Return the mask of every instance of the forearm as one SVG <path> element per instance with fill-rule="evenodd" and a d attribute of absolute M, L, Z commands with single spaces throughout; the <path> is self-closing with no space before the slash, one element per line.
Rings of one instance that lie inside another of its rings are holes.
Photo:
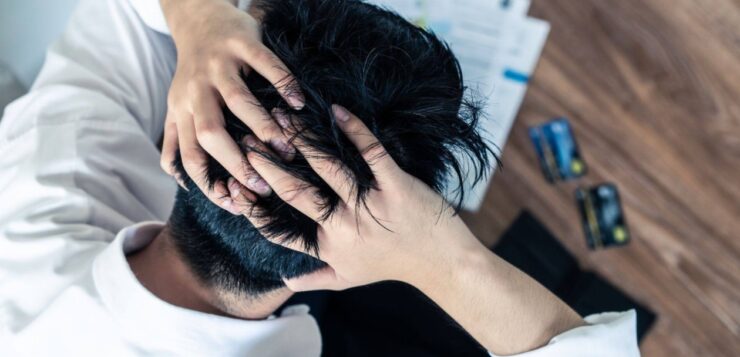
<path fill-rule="evenodd" d="M 583 320 L 563 302 L 530 277 L 495 255 L 483 246 L 466 230 L 471 239 L 467 240 L 467 245 L 446 250 L 448 258 L 446 263 L 431 262 L 427 274 L 417 282 L 412 282 L 451 316 L 480 343 L 491 352 L 502 355 L 525 352 L 547 344 L 551 338 L 563 332 L 584 324 Z"/>

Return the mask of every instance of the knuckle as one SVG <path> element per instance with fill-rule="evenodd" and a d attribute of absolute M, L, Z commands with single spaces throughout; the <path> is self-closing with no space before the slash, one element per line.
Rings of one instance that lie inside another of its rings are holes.
<path fill-rule="evenodd" d="M 163 156 L 160 160 L 160 166 L 165 173 L 172 175 L 172 166 L 171 161 L 167 159 L 164 157 Z"/>
<path fill-rule="evenodd" d="M 205 160 L 203 154 L 200 150 L 192 149 L 186 149 L 181 152 L 181 156 L 183 164 L 187 171 L 191 171 L 192 169 L 196 169 L 203 166 Z"/>
<path fill-rule="evenodd" d="M 277 125 L 270 120 L 265 120 L 257 129 L 258 136 L 264 141 L 268 141 L 272 139 L 282 137 L 283 135 L 281 130 L 277 126 Z"/>
<path fill-rule="evenodd" d="M 323 172 L 327 173 L 334 176 L 342 176 L 346 174 L 343 170 L 343 166 L 334 158 L 328 158 L 326 159 L 319 160 L 315 163 L 316 167 L 316 171 Z M 349 182 L 342 182 L 342 184 L 349 184 Z"/>
<path fill-rule="evenodd" d="M 364 133 L 363 128 L 363 123 L 358 120 L 351 120 L 346 124 L 345 125 L 347 133 L 354 135 L 360 135 Z"/>
<path fill-rule="evenodd" d="M 177 127 L 175 119 L 176 117 L 174 114 L 168 115 L 168 118 L 171 118 L 171 120 L 166 120 L 164 125 L 164 129 L 165 133 L 175 135 L 177 134 Z"/>
<path fill-rule="evenodd" d="M 292 193 L 285 193 L 284 191 L 283 196 L 278 195 L 285 203 L 293 207 L 300 206 L 301 204 L 300 196 L 296 194 Z"/>
<path fill-rule="evenodd" d="M 387 154 L 383 147 L 376 143 L 371 145 L 363 151 L 362 155 L 368 163 L 372 163 L 382 158 Z"/>
<path fill-rule="evenodd" d="M 263 46 L 252 46 L 247 52 L 247 56 L 249 60 L 256 63 L 269 62 L 273 60 L 274 58 L 272 54 L 268 49 Z"/>
<path fill-rule="evenodd" d="M 167 148 L 164 148 L 161 154 L 160 159 L 160 164 L 165 171 L 169 171 L 169 168 L 173 167 L 172 166 L 174 161 L 176 148 L 171 147 Z"/>
<path fill-rule="evenodd" d="M 224 61 L 222 57 L 218 56 L 210 56 L 210 57 L 206 59 L 205 63 L 206 67 L 209 71 L 210 72 L 217 72 L 221 70 L 224 66 Z"/>
<path fill-rule="evenodd" d="M 249 91 L 245 86 L 241 85 L 235 85 L 230 86 L 223 91 L 222 95 L 225 101 L 230 103 L 237 102 L 243 102 L 248 100 L 248 95 Z"/>
<path fill-rule="evenodd" d="M 198 175 L 201 169 L 201 165 L 191 162 L 183 161 L 183 164 L 185 171 L 190 178 L 198 185 L 200 185 L 200 181 Z"/>
<path fill-rule="evenodd" d="M 202 91 L 202 86 L 203 86 L 201 81 L 194 78 L 193 79 L 189 81 L 185 84 L 185 88 L 186 92 L 192 95 L 197 95 L 201 93 Z"/>
<path fill-rule="evenodd" d="M 212 121 L 205 121 L 198 124 L 196 130 L 196 136 L 197 140 L 201 143 L 209 143 L 215 140 L 218 136 L 220 131 L 225 129 L 219 124 Z"/>
<path fill-rule="evenodd" d="M 190 95 L 203 95 L 210 81 L 206 75 L 202 74 L 194 74 L 187 82 L 184 86 L 186 92 Z"/>
<path fill-rule="evenodd" d="M 248 165 L 244 166 L 248 169 L 248 175 L 258 175 L 256 168 L 260 168 L 264 167 L 269 164 L 261 155 L 253 152 L 248 152 L 246 156 L 247 157 L 246 164 Z"/>
<path fill-rule="evenodd" d="M 247 50 L 252 47 L 251 42 L 242 35 L 233 35 L 229 36 L 223 40 L 226 47 L 228 48 L 235 49 Z"/>
<path fill-rule="evenodd" d="M 167 97 L 167 104 L 168 108 L 172 109 L 178 107 L 178 100 L 177 100 L 175 95 L 174 95 L 171 90 L 170 93 Z"/>
<path fill-rule="evenodd" d="M 250 177 L 257 176 L 259 175 L 247 165 L 249 164 L 235 164 L 228 170 L 236 180 L 240 182 L 244 182 L 248 181 Z"/>
<path fill-rule="evenodd" d="M 272 189 L 274 189 L 276 194 L 286 203 L 292 205 L 300 201 L 301 197 L 302 197 L 299 191 L 294 188 L 277 187 Z"/>

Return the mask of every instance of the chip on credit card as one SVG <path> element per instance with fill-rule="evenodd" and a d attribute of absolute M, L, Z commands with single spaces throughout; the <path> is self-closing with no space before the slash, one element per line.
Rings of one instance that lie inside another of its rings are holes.
<path fill-rule="evenodd" d="M 586 172 L 587 168 L 581 156 L 569 123 L 567 119 L 563 118 L 558 118 L 540 125 L 534 126 L 529 128 L 529 135 L 539 159 L 542 170 L 547 180 L 552 183 L 558 180 L 567 180 L 583 176 Z"/>
<path fill-rule="evenodd" d="M 580 212 L 588 246 L 592 249 L 597 249 L 612 246 L 626 245 L 630 240 L 630 235 L 626 225 L 617 187 L 612 184 L 601 184 L 590 188 L 578 188 L 575 193 L 576 199 Z"/>

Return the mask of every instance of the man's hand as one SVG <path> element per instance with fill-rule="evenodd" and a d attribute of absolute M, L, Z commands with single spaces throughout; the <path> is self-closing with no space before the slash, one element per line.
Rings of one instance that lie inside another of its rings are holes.
<path fill-rule="evenodd" d="M 314 170 L 341 198 L 340 209 L 326 220 L 322 220 L 322 211 L 315 198 L 314 188 L 278 168 L 257 152 L 250 152 L 247 159 L 282 199 L 318 223 L 318 241 L 320 257 L 329 267 L 285 282 L 291 290 L 342 289 L 384 280 L 398 280 L 414 285 L 433 300 L 488 350 L 500 354 L 511 354 L 529 350 L 545 345 L 555 335 L 583 324 L 583 320 L 565 304 L 528 276 L 493 254 L 476 239 L 458 216 L 453 213 L 440 196 L 416 178 L 401 170 L 362 121 L 341 107 L 334 106 L 334 114 L 338 125 L 359 150 L 372 170 L 376 180 L 376 188 L 369 192 L 364 203 L 358 204 L 351 184 L 354 180 L 338 160 L 313 153 L 311 148 L 296 139 L 295 144 Z M 307 254 L 314 254 L 305 250 L 300 242 L 286 243 L 278 237 L 272 237 L 274 242 Z M 246 137 L 246 144 L 263 151 L 269 150 L 253 137 Z M 266 223 L 248 216 L 257 228 Z"/>
<path fill-rule="evenodd" d="M 356 201 L 357 197 L 351 184 L 354 180 L 340 162 L 315 153 L 296 137 L 295 145 L 318 175 L 333 188 L 343 202 L 338 210 L 327 220 L 321 221 L 322 212 L 315 202 L 313 188 L 303 189 L 307 184 L 279 169 L 258 153 L 250 152 L 248 157 L 255 170 L 270 184 L 277 195 L 320 224 L 318 235 L 320 258 L 329 264 L 327 268 L 304 277 L 286 281 L 288 287 L 295 291 L 322 289 L 337 290 L 391 279 L 417 283 L 418 272 L 427 269 L 429 263 L 443 265 L 439 260 L 447 258 L 452 250 L 464 246 L 474 246 L 479 243 L 471 234 L 463 235 L 458 233 L 467 229 L 439 195 L 419 180 L 401 170 L 362 121 L 339 106 L 333 106 L 337 123 L 348 137 L 357 147 L 370 166 L 377 181 L 377 188 L 370 191 L 365 198 L 367 206 Z M 267 150 L 253 137 L 246 137 L 246 144 L 262 151 Z M 296 242 L 287 247 L 309 254 L 300 243 Z M 291 118 L 282 118 L 283 114 L 277 112 L 273 115 L 284 121 Z M 259 228 L 261 222 L 252 221 Z"/>
<path fill-rule="evenodd" d="M 171 175 L 176 175 L 172 163 L 179 147 L 186 172 L 211 201 L 238 215 L 225 182 L 218 182 L 210 190 L 205 175 L 207 154 L 216 159 L 239 183 L 260 195 L 269 194 L 270 188 L 251 167 L 238 147 L 225 130 L 222 108 L 223 103 L 254 132 L 261 141 L 268 143 L 285 159 L 291 159 L 295 150 L 288 142 L 275 121 L 259 104 L 240 77 L 240 71 L 255 70 L 274 85 L 288 103 L 295 108 L 302 108 L 304 101 L 302 95 L 292 87 L 293 77 L 285 65 L 268 49 L 262 44 L 260 26 L 257 20 L 250 15 L 236 8 L 232 2 L 225 0 L 160 0 L 178 52 L 177 67 L 168 98 L 168 111 L 166 119 L 161 161 L 162 168 Z M 247 196 L 254 197 L 252 192 L 244 192 Z M 183 185 L 182 179 L 177 177 L 179 184 Z"/>

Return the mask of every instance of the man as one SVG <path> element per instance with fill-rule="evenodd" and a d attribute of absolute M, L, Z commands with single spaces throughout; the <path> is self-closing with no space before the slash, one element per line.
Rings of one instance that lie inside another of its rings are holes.
<path fill-rule="evenodd" d="M 314 150 L 313 156 L 325 155 L 337 158 L 351 171 L 358 196 L 366 194 L 374 185 L 370 168 L 332 119 L 332 103 L 341 103 L 363 117 L 401 168 L 440 193 L 450 172 L 462 166 L 452 151 L 457 149 L 477 159 L 478 175 L 487 169 L 488 149 L 476 130 L 477 108 L 465 102 L 459 67 L 451 51 L 438 39 L 394 14 L 358 1 L 323 2 L 290 0 L 265 2 L 262 6 L 265 43 L 291 70 L 306 98 L 303 109 L 294 110 L 266 80 L 254 72 L 246 77 L 246 85 L 264 108 L 284 116 L 292 115 L 300 127 L 293 141 L 303 141 Z M 274 194 L 257 196 L 256 209 L 248 213 L 267 217 L 267 223 L 260 232 L 240 214 L 235 215 L 210 201 L 190 178 L 179 156 L 173 164 L 186 187 L 179 190 L 168 227 L 173 248 L 177 248 L 200 279 L 207 284 L 221 289 L 223 295 L 242 295 L 250 299 L 265 294 L 275 294 L 284 287 L 283 279 L 297 277 L 325 267 L 321 261 L 269 242 L 261 235 L 278 236 L 316 248 L 317 224 Z M 327 204 L 326 216 L 335 212 L 339 198 L 313 170 L 301 152 L 285 155 L 273 161 L 305 182 L 320 188 L 318 196 Z M 223 166 L 215 159 L 208 157 L 204 178 L 213 185 L 217 182 L 230 182 L 229 186 L 237 185 Z M 254 133 L 243 121 L 226 111 L 225 127 L 236 143 Z"/>
<path fill-rule="evenodd" d="M 301 307 L 284 309 L 280 317 L 266 319 L 290 294 L 280 280 L 313 271 L 324 265 L 317 260 L 263 241 L 244 221 L 206 201 L 193 182 L 185 178 L 187 189 L 180 189 L 169 229 L 154 221 L 165 220 L 169 215 L 176 186 L 158 168 L 159 155 L 154 144 L 161 135 L 166 107 L 164 97 L 174 69 L 174 49 L 168 37 L 151 30 L 142 20 L 157 18 L 158 9 L 151 2 L 116 0 L 98 1 L 82 0 L 63 38 L 50 50 L 46 63 L 31 93 L 10 106 L 0 128 L 1 198 L 5 205 L 0 215 L 0 277 L 0 317 L 3 328 L 0 346 L 10 354 L 52 354 L 101 355 L 111 353 L 157 355 L 318 355 L 321 351 L 319 331 L 313 318 Z M 322 224 L 303 218 L 276 200 L 285 201 L 285 190 L 275 188 L 278 197 L 257 198 L 257 207 L 271 219 L 293 217 L 304 227 L 268 226 L 267 235 L 306 236 Z M 326 176 L 294 171 L 298 177 L 321 189 Z M 439 171 L 424 175 L 422 165 L 415 173 L 434 189 Z M 340 162 L 360 165 L 349 170 L 355 175 L 369 172 L 362 162 L 348 157 Z M 254 166 L 271 186 L 279 184 L 262 163 Z M 299 157 L 282 168 L 295 171 L 308 166 Z M 227 178 L 222 168 L 214 164 L 209 169 L 210 178 Z M 245 127 L 229 131 L 237 139 L 249 133 Z M 334 185 L 324 186 L 323 197 L 333 198 Z M 387 150 L 401 156 L 408 147 Z M 372 178 L 366 178 L 366 190 L 373 188 Z M 302 157 L 313 160 L 301 150 Z"/>

